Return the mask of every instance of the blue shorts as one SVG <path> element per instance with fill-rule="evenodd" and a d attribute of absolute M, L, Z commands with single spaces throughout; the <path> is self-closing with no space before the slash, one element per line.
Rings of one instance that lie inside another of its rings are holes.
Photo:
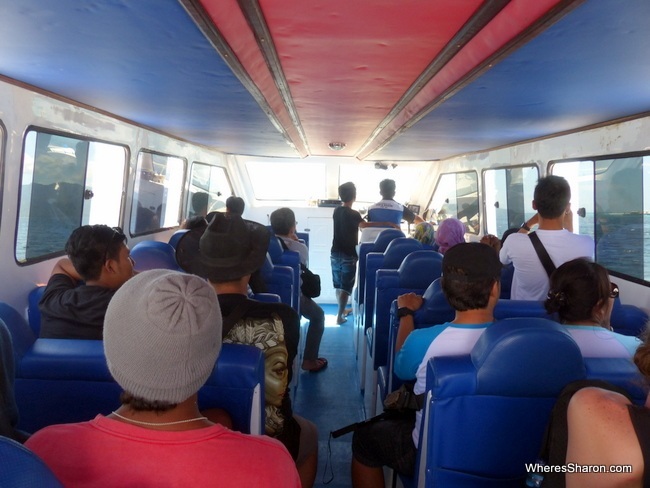
<path fill-rule="evenodd" d="M 354 285 L 356 269 L 357 259 L 356 257 L 344 254 L 339 252 L 331 253 L 332 282 L 335 289 L 339 289 L 351 294 Z"/>

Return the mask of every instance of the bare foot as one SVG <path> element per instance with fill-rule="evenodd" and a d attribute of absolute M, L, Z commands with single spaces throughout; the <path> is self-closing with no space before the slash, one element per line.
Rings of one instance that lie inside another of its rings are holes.
<path fill-rule="evenodd" d="M 321 371 L 327 367 L 328 363 L 327 359 L 323 358 L 319 358 L 315 360 L 304 360 L 302 364 L 302 369 L 311 372 L 317 372 Z"/>
<path fill-rule="evenodd" d="M 347 320 L 347 319 L 344 315 L 343 317 L 339 316 L 338 315 L 336 322 L 339 326 L 340 325 L 348 321 Z"/>

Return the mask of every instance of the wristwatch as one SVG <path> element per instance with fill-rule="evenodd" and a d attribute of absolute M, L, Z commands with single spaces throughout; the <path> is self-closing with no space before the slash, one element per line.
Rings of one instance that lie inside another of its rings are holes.
<path fill-rule="evenodd" d="M 414 315 L 415 311 L 407 307 L 399 307 L 397 311 L 397 317 L 400 318 L 410 315 Z"/>
<path fill-rule="evenodd" d="M 529 232 L 530 232 L 531 228 L 528 226 L 526 220 L 521 226 L 520 228 L 525 230 Z"/>

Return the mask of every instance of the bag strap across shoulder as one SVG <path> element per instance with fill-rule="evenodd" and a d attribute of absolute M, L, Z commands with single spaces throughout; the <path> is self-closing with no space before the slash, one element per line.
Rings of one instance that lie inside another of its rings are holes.
<path fill-rule="evenodd" d="M 528 233 L 528 235 L 535 250 L 548 276 L 550 277 L 552 273 L 556 268 L 551 259 L 549 255 L 538 236 L 535 232 Z"/>

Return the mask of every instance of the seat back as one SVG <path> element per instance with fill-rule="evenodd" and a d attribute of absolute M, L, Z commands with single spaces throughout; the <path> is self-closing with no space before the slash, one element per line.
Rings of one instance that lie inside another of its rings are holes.
<path fill-rule="evenodd" d="M 625 335 L 638 336 L 644 331 L 649 318 L 647 313 L 634 305 L 622 304 L 618 296 L 614 301 L 610 322 L 614 331 Z"/>
<path fill-rule="evenodd" d="M 58 488 L 63 486 L 58 480 L 52 472 L 38 456 L 28 449 L 19 443 L 5 437 L 0 437 L 0 486 L 4 487 L 19 488 Z"/>
<path fill-rule="evenodd" d="M 424 486 L 523 487 L 526 475 L 525 464 L 535 462 L 551 410 L 559 393 L 566 384 L 585 377 L 585 368 L 579 347 L 562 326 L 550 320 L 537 318 L 514 318 L 497 321 L 484 332 L 469 355 L 433 358 L 428 365 L 427 379 L 429 392 L 422 423 L 418 477 L 426 477 Z"/>
<path fill-rule="evenodd" d="M 74 339 L 35 339 L 30 327 L 22 316 L 7 304 L 0 303 L 0 319 L 5 323 L 11 335 L 16 368 L 14 390 L 15 399 L 20 416 L 17 428 L 31 433 L 48 425 L 90 420 L 98 414 L 108 414 L 120 405 L 119 398 L 122 389 L 113 379 L 108 369 L 102 341 Z M 263 410 L 264 360 L 259 350 L 240 345 L 224 344 L 212 376 L 199 392 L 201 408 L 224 407 L 232 416 L 235 429 L 248 433 L 263 434 Z"/>
<path fill-rule="evenodd" d="M 422 250 L 422 244 L 418 241 L 414 239 L 405 237 L 397 237 L 390 241 L 384 252 L 378 252 L 374 251 L 367 254 L 366 258 L 364 312 L 364 325 L 366 329 L 372 327 L 374 319 L 374 315 L 375 311 L 376 273 L 378 269 L 398 269 L 405 257 L 412 252 Z"/>
<path fill-rule="evenodd" d="M 357 288 L 357 299 L 359 304 L 364 304 L 365 281 L 366 257 L 369 252 L 384 252 L 391 241 L 396 238 L 400 237 L 404 237 L 404 233 L 398 229 L 388 228 L 382 230 L 373 242 L 361 243 L 358 250 L 358 267 L 356 284 Z"/>
<path fill-rule="evenodd" d="M 260 273 L 262 279 L 266 285 L 268 292 L 279 296 L 282 303 L 292 306 L 295 300 L 294 293 L 295 283 L 294 285 L 295 276 L 294 269 L 288 266 L 280 265 L 274 265 L 268 253 L 263 263 Z"/>
<path fill-rule="evenodd" d="M 185 229 L 181 229 L 173 233 L 168 242 L 175 250 L 176 248 L 178 243 L 183 236 L 189 230 Z"/>
<path fill-rule="evenodd" d="M 28 322 L 36 338 L 40 335 L 41 315 L 39 304 L 46 287 L 43 284 L 33 289 L 28 296 Z"/>
<path fill-rule="evenodd" d="M 298 252 L 284 249 L 278 237 L 273 235 L 272 236 L 269 242 L 268 253 L 273 265 L 289 266 L 293 272 L 293 286 L 291 306 L 297 311 L 299 311 L 300 297 L 300 276 L 301 272 L 300 261 L 300 256 Z"/>
<path fill-rule="evenodd" d="M 205 384 L 199 391 L 198 397 L 199 409 L 220 407 L 229 412 L 232 419 L 234 429 L 246 433 L 259 435 L 264 434 L 264 387 L 265 375 L 263 351 L 253 346 L 238 344 L 223 344 L 221 351 L 213 372 Z"/>
<path fill-rule="evenodd" d="M 171 270 L 182 271 L 176 260 L 175 253 L 175 249 L 171 244 L 159 241 L 147 240 L 138 242 L 131 250 L 130 254 L 135 263 L 134 268 L 138 272 L 155 269 L 167 269 Z"/>
<path fill-rule="evenodd" d="M 373 324 L 373 331 L 371 335 L 373 342 L 373 363 L 374 369 L 387 364 L 388 360 L 388 348 L 390 325 L 390 310 L 392 302 L 400 295 L 411 292 L 421 294 L 436 278 L 440 277 L 441 271 L 442 255 L 433 251 L 416 250 L 407 255 L 397 269 L 379 269 L 376 274 L 375 314 Z"/>

